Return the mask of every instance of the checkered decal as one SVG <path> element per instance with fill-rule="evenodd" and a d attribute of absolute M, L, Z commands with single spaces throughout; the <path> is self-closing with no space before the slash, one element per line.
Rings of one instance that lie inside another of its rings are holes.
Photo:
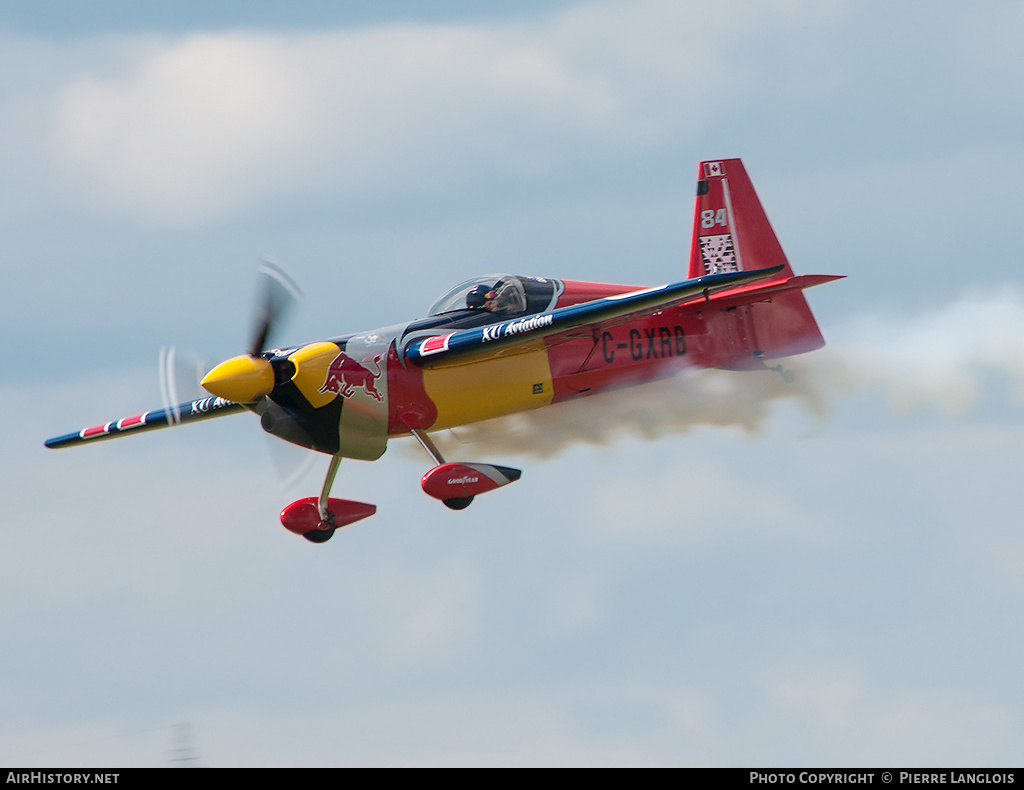
<path fill-rule="evenodd" d="M 735 250 L 732 235 L 728 234 L 699 236 L 700 248 L 705 274 L 713 274 L 738 271 Z"/>

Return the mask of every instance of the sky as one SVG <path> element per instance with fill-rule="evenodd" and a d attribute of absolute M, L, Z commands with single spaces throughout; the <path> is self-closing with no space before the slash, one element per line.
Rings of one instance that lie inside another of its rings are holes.
<path fill-rule="evenodd" d="M 1024 9 L 1011 0 L 978 3 L 778 0 L 545 2 L 205 3 L 100 3 L 0 4 L 0 234 L 4 275 L 0 567 L 0 765 L 161 767 L 184 755 L 206 766 L 879 766 L 1013 766 L 1024 760 L 1024 548 L 1019 491 L 1024 449 L 1024 225 Z M 418 480 L 431 464 L 419 448 L 398 440 L 377 463 L 344 461 L 332 493 L 377 504 L 379 513 L 315 547 L 283 530 L 276 514 L 293 499 L 318 494 L 327 458 L 285 490 L 255 416 L 242 415 L 65 451 L 45 450 L 43 439 L 160 406 L 157 357 L 168 343 L 213 363 L 244 351 L 250 329 L 259 261 L 272 256 L 302 284 L 306 296 L 280 338 L 291 345 L 414 319 L 454 283 L 485 271 L 655 285 L 686 276 L 697 161 L 741 156 L 796 273 L 847 275 L 807 294 L 828 346 L 787 363 L 798 375 L 788 388 L 778 376 L 707 371 L 438 438 L 463 459 L 522 467 L 523 479 L 456 514 L 423 495 Z"/>

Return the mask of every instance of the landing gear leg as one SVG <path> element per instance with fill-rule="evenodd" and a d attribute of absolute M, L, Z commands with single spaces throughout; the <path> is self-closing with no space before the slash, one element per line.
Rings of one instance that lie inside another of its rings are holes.
<path fill-rule="evenodd" d="M 790 370 L 785 370 L 780 363 L 779 365 L 774 366 L 767 369 L 779 373 L 782 377 L 785 383 L 790 384 L 795 380 L 795 373 Z"/>
<path fill-rule="evenodd" d="M 446 462 L 439 450 L 427 434 L 423 431 L 419 429 L 411 429 L 412 435 L 416 438 L 423 448 L 434 461 L 437 466 L 444 465 Z M 472 502 L 475 497 L 471 495 L 464 497 L 456 497 L 444 499 L 442 501 L 444 505 L 453 510 L 461 510 L 467 508 Z"/>
<path fill-rule="evenodd" d="M 444 465 L 446 462 L 437 447 L 426 433 L 420 429 L 411 429 L 412 434 L 435 462 L 436 465 Z"/>
<path fill-rule="evenodd" d="M 333 456 L 327 473 L 321 493 L 317 501 L 317 508 L 320 519 L 318 527 L 305 533 L 303 537 L 314 543 L 324 543 L 334 535 L 336 528 L 336 520 L 328 505 L 329 494 L 333 484 L 342 459 L 341 454 Z"/>

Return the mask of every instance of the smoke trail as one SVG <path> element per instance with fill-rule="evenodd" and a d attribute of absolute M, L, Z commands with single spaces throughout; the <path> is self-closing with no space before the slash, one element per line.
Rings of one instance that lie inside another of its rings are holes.
<path fill-rule="evenodd" d="M 929 408 L 948 418 L 968 413 L 995 379 L 1010 381 L 1016 400 L 1024 402 L 1024 300 L 1017 291 L 1008 289 L 982 297 L 968 297 L 949 306 L 907 319 L 860 318 L 835 331 L 825 349 L 782 361 L 785 368 L 796 372 L 794 383 L 786 383 L 778 373 L 687 369 L 670 378 L 459 428 L 435 437 L 443 451 L 457 458 L 469 451 L 552 457 L 575 443 L 606 444 L 626 435 L 651 439 L 704 426 L 733 426 L 753 435 L 761 428 L 777 401 L 797 401 L 818 419 L 825 419 L 836 400 L 861 392 L 880 395 L 895 414 L 905 415 Z"/>
<path fill-rule="evenodd" d="M 831 378 L 820 384 L 832 387 L 837 395 L 860 391 L 878 392 L 896 414 L 908 414 L 929 407 L 950 418 L 963 415 L 976 405 L 985 390 L 997 379 L 1009 381 L 1016 401 L 1024 401 L 1024 299 L 1017 290 L 1004 289 L 989 295 L 968 297 L 951 305 L 916 317 L 899 320 L 861 319 L 853 324 L 824 358 L 825 371 Z"/>

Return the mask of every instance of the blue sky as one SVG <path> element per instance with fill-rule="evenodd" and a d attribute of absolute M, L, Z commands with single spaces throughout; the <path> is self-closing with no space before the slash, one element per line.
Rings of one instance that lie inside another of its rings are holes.
<path fill-rule="evenodd" d="M 2 494 L 8 515 L 0 535 L 0 763 L 50 765 L 166 765 L 181 722 L 206 765 L 1018 765 L 1024 736 L 1021 506 L 1024 305 L 1019 260 L 1024 174 L 1024 14 L 1015 3 L 673 2 L 478 4 L 268 4 L 38 4 L 0 8 L 0 219 L 5 256 Z M 414 318 L 455 281 L 486 271 L 654 284 L 680 278 L 688 255 L 696 162 L 741 155 L 796 272 L 848 275 L 808 294 L 829 346 L 798 361 L 792 389 L 771 378 L 710 372 L 462 433 L 458 455 L 524 468 L 523 480 L 454 514 L 425 497 L 417 482 L 429 463 L 418 449 L 396 442 L 378 463 L 344 462 L 334 494 L 378 503 L 378 514 L 317 548 L 284 532 L 276 513 L 292 499 L 317 493 L 325 460 L 295 488 L 282 492 L 256 420 L 246 415 L 61 453 L 43 449 L 43 438 L 160 405 L 156 359 L 170 342 L 215 362 L 245 348 L 258 261 L 272 255 L 302 283 L 307 296 L 282 339 L 297 343 Z"/>

